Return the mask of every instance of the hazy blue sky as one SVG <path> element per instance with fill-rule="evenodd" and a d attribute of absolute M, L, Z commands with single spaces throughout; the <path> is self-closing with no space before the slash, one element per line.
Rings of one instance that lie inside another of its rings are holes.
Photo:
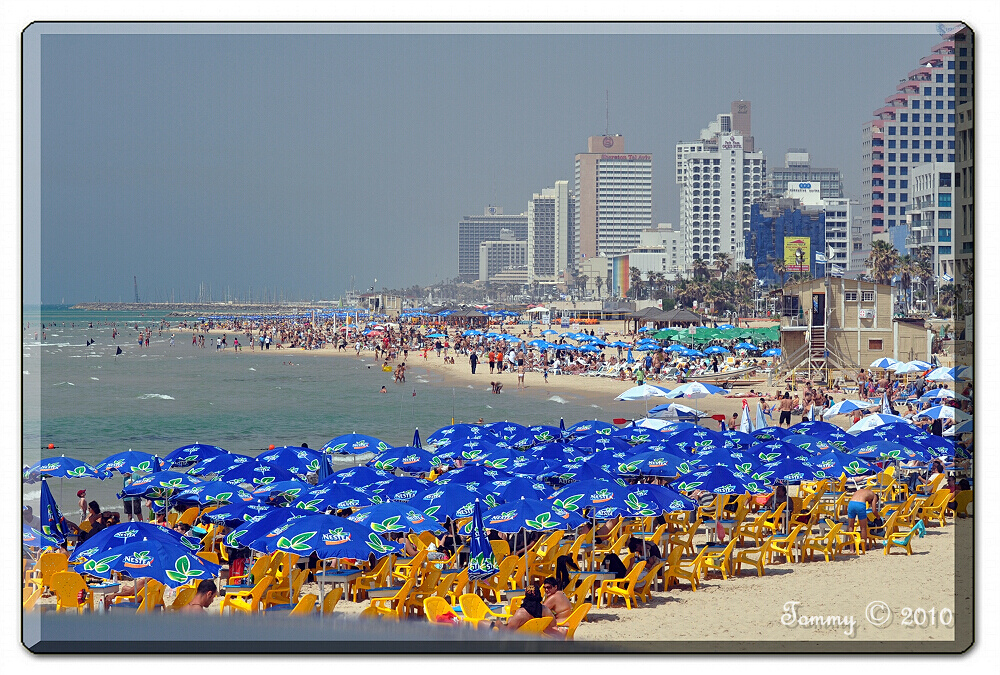
<path fill-rule="evenodd" d="M 425 285 L 457 275 L 457 232 L 459 220 L 494 203 L 509 213 L 522 213 L 531 194 L 573 175 L 574 154 L 586 151 L 586 138 L 605 132 L 605 90 L 610 91 L 610 132 L 625 135 L 626 151 L 653 153 L 653 222 L 678 222 L 678 188 L 673 179 L 674 143 L 692 139 L 737 97 L 753 101 L 753 133 L 770 166 L 779 166 L 788 147 L 807 147 L 815 165 L 839 167 L 844 173 L 846 197 L 859 198 L 861 125 L 939 40 L 933 24 L 912 24 L 902 34 L 872 23 L 871 34 L 462 34 L 309 35 L 215 34 L 43 34 L 41 40 L 41 285 L 43 302 L 132 300 L 134 274 L 143 300 L 194 300 L 201 283 L 211 286 L 214 299 L 282 290 L 286 299 L 336 299 L 357 276 L 356 287 Z"/>

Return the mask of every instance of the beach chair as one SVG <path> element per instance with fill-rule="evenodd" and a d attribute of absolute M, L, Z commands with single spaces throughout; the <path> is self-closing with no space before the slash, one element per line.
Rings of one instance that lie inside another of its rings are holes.
<path fill-rule="evenodd" d="M 176 611 L 184 607 L 190 603 L 197 591 L 197 583 L 177 587 L 174 599 L 170 605 L 165 608 L 169 611 Z"/>
<path fill-rule="evenodd" d="M 530 550 L 523 555 L 517 558 L 513 568 L 510 573 L 507 580 L 509 589 L 519 589 L 524 587 L 525 583 L 525 576 L 527 571 L 527 567 L 532 559 L 533 555 Z"/>
<path fill-rule="evenodd" d="M 576 583 L 572 586 L 572 590 L 565 590 L 563 591 L 575 606 L 581 604 L 594 594 L 594 588 L 596 580 L 595 576 L 590 574 L 586 575 L 578 574 L 576 577 Z M 567 589 L 571 587 L 567 585 Z"/>
<path fill-rule="evenodd" d="M 662 587 L 663 582 L 661 574 L 666 565 L 666 561 L 661 561 L 650 568 L 644 571 L 636 585 L 636 597 L 642 602 L 648 602 L 651 597 L 654 583 L 659 579 Z"/>
<path fill-rule="evenodd" d="M 620 597 L 624 599 L 627 609 L 632 609 L 632 603 L 638 604 L 639 600 L 636 596 L 636 585 L 644 569 L 644 563 L 640 562 L 634 565 L 623 579 L 611 579 L 602 581 L 597 593 L 597 607 L 601 608 L 602 599 L 609 601 L 613 597 Z"/>
<path fill-rule="evenodd" d="M 683 548 L 675 547 L 668 556 L 665 574 L 665 589 L 670 590 L 671 582 L 680 579 L 686 579 L 691 585 L 692 591 L 696 591 L 698 580 L 700 576 L 702 563 L 706 554 L 706 549 L 702 548 L 695 558 L 682 559 Z"/>
<path fill-rule="evenodd" d="M 424 550 L 428 548 L 428 544 L 419 538 L 416 533 L 411 533 L 407 535 L 408 540 L 412 543 L 417 550 L 418 551 Z"/>
<path fill-rule="evenodd" d="M 908 532 L 900 532 L 888 533 L 883 541 L 883 554 L 888 556 L 893 545 L 904 549 L 909 557 L 912 553 L 911 544 L 912 538 L 916 535 L 922 538 L 925 532 L 925 527 L 922 521 L 918 521 Z"/>
<path fill-rule="evenodd" d="M 823 536 L 806 536 L 802 543 L 801 551 L 801 555 L 804 559 L 807 553 L 811 563 L 815 553 L 823 553 L 825 561 L 829 562 L 831 558 L 835 558 L 837 551 L 837 547 L 840 542 L 839 534 L 842 527 L 842 523 L 835 523 Z"/>
<path fill-rule="evenodd" d="M 259 612 L 261 600 L 267 590 L 275 579 L 269 575 L 262 578 L 249 590 L 233 590 L 227 591 L 220 606 L 220 616 L 224 613 L 227 607 L 243 613 L 254 614 Z"/>
<path fill-rule="evenodd" d="M 738 539 L 740 545 L 742 545 L 747 537 L 754 538 L 755 543 L 759 543 L 762 531 L 762 527 L 768 516 L 767 511 L 756 515 L 753 520 L 745 520 L 741 523 L 737 525 L 730 535 L 730 539 Z"/>
<path fill-rule="evenodd" d="M 177 519 L 175 522 L 183 523 L 189 526 L 193 526 L 200 513 L 200 507 L 190 507 L 183 512 Z"/>
<path fill-rule="evenodd" d="M 49 586 L 57 599 L 56 612 L 62 612 L 72 609 L 76 609 L 78 613 L 82 613 L 85 606 L 93 613 L 94 608 L 93 601 L 93 596 L 82 576 L 76 572 L 70 571 L 60 571 L 52 574 Z M 80 590 L 86 591 L 85 599 L 81 605 L 79 599 Z"/>
<path fill-rule="evenodd" d="M 688 525 L 686 530 L 676 532 L 670 535 L 669 540 L 673 548 L 681 547 L 683 553 L 694 555 L 695 551 L 693 543 L 694 537 L 701 526 L 703 521 L 698 517 L 694 522 Z"/>
<path fill-rule="evenodd" d="M 451 617 L 455 616 L 454 611 L 449 603 L 444 598 L 432 596 L 424 599 L 424 615 L 430 623 L 445 625 L 455 625 Z"/>
<path fill-rule="evenodd" d="M 427 548 L 418 552 L 412 559 L 406 560 L 401 560 L 397 559 L 392 568 L 392 572 L 391 576 L 393 580 L 406 581 L 407 579 L 414 578 L 418 570 L 422 568 L 426 561 L 428 553 Z"/>
<path fill-rule="evenodd" d="M 203 550 L 196 553 L 197 556 L 205 560 L 214 564 L 219 565 L 220 563 L 218 554 L 213 551 L 207 551 Z"/>
<path fill-rule="evenodd" d="M 164 584 L 153 579 L 148 579 L 145 585 L 139 592 L 137 597 L 142 596 L 136 609 L 136 614 L 148 614 L 164 608 L 164 603 L 163 598 L 166 588 Z"/>
<path fill-rule="evenodd" d="M 308 570 L 304 570 L 293 569 L 290 577 L 287 579 L 285 584 L 276 585 L 268 590 L 265 594 L 262 601 L 265 609 L 275 605 L 280 605 L 293 604 L 297 602 L 301 588 L 309 574 Z"/>
<path fill-rule="evenodd" d="M 557 623 L 557 627 L 566 629 L 562 639 L 569 641 L 573 639 L 577 628 L 584 619 L 592 607 L 590 602 L 579 604 L 574 610 L 563 622 Z"/>
<path fill-rule="evenodd" d="M 27 596 L 23 597 L 22 606 L 23 611 L 32 611 L 38 599 L 41 597 L 43 588 L 39 585 L 33 589 L 27 588 L 23 589 Z"/>
<path fill-rule="evenodd" d="M 316 608 L 316 602 L 319 597 L 315 594 L 310 593 L 302 596 L 288 614 L 290 616 L 301 616 L 313 614 Z"/>
<path fill-rule="evenodd" d="M 787 502 L 781 502 L 768 516 L 763 523 L 761 529 L 760 534 L 761 540 L 766 536 L 770 536 L 780 531 L 783 526 L 782 522 L 784 510 L 787 506 Z M 755 544 L 759 541 L 755 536 Z M 769 531 L 771 535 L 765 534 Z"/>
<path fill-rule="evenodd" d="M 356 579 L 353 585 L 353 593 L 352 601 L 357 602 L 359 593 L 363 593 L 370 589 L 384 587 L 388 585 L 388 580 L 394 561 L 395 556 L 391 554 L 380 559 L 370 572 L 364 573 Z"/>
<path fill-rule="evenodd" d="M 482 591 L 488 591 L 495 602 L 501 601 L 501 594 L 510 588 L 509 584 L 510 576 L 519 560 L 523 560 L 523 556 L 519 558 L 510 554 L 498 563 L 498 573 L 487 579 L 481 580 L 477 582 L 478 588 Z M 466 583 L 468 578 L 466 573 Z"/>
<path fill-rule="evenodd" d="M 418 616 L 423 612 L 423 599 L 436 595 L 437 588 L 441 575 L 441 570 L 435 565 L 428 565 L 419 584 L 415 586 L 404 602 L 406 613 Z"/>
<path fill-rule="evenodd" d="M 915 492 L 925 496 L 936 493 L 946 481 L 946 474 L 942 473 L 939 473 L 932 476 L 932 477 L 928 483 L 917 485 Z"/>
<path fill-rule="evenodd" d="M 805 529 L 806 525 L 801 523 L 790 527 L 789 533 L 781 533 L 775 534 L 768 538 L 766 542 L 768 553 L 768 563 L 772 565 L 776 554 L 784 556 L 787 562 L 795 562 L 794 549 L 798 542 L 798 538 L 801 532 Z"/>
<path fill-rule="evenodd" d="M 741 577 L 742 568 L 742 564 L 746 563 L 753 566 L 757 571 L 758 578 L 765 575 L 765 569 L 764 565 L 767 557 L 767 543 L 750 548 L 745 548 L 737 550 L 732 562 L 734 576 Z"/>
<path fill-rule="evenodd" d="M 469 583 L 468 573 L 468 567 L 461 570 L 454 578 L 450 586 L 443 595 L 452 605 L 457 604 L 457 600 L 460 595 L 464 593 Z"/>
<path fill-rule="evenodd" d="M 504 614 L 495 612 L 485 603 L 481 597 L 473 593 L 465 593 L 459 599 L 459 604 L 462 610 L 462 620 L 478 628 L 479 623 L 491 616 L 497 618 L 505 618 Z"/>
<path fill-rule="evenodd" d="M 52 577 L 55 573 L 68 571 L 68 558 L 64 553 L 58 552 L 44 552 L 40 556 L 33 570 L 32 570 L 30 579 L 31 583 L 43 589 L 43 591 L 50 589 Z"/>
<path fill-rule="evenodd" d="M 541 635 L 547 630 L 552 623 L 555 617 L 541 617 L 531 619 L 526 622 L 516 630 L 517 633 Z"/>
<path fill-rule="evenodd" d="M 925 504 L 917 509 L 916 517 L 925 522 L 925 527 L 929 520 L 937 520 L 940 527 L 944 527 L 946 523 L 947 506 L 951 499 L 951 492 L 947 489 L 941 489 L 934 493 Z"/>
<path fill-rule="evenodd" d="M 328 615 L 332 613 L 344 594 L 344 589 L 341 587 L 337 587 L 324 596 L 321 611 L 322 615 Z"/>
<path fill-rule="evenodd" d="M 230 585 L 247 584 L 250 578 L 257 580 L 262 578 L 267 575 L 265 573 L 270 566 L 272 557 L 271 555 L 265 555 L 258 558 L 252 565 L 249 570 L 242 575 L 238 575 L 230 576 L 228 580 Z"/>
<path fill-rule="evenodd" d="M 731 574 L 731 565 L 730 560 L 737 541 L 735 537 L 729 539 L 728 544 L 722 545 L 706 545 L 703 549 L 705 556 L 702 568 L 706 577 L 710 570 L 714 570 L 720 573 L 724 581 L 727 580 Z"/>
<path fill-rule="evenodd" d="M 954 495 L 955 506 L 952 514 L 956 517 L 963 518 L 970 515 L 970 507 L 973 503 L 973 490 L 959 490 Z"/>
<path fill-rule="evenodd" d="M 388 619 L 397 621 L 406 617 L 407 608 L 406 604 L 406 600 L 415 585 L 414 579 L 408 579 L 396 592 L 393 596 L 381 598 L 370 598 L 370 608 L 383 619 Z"/>
<path fill-rule="evenodd" d="M 511 554 L 510 547 L 507 541 L 503 539 L 496 540 L 489 540 L 496 560 L 499 561 Z"/>

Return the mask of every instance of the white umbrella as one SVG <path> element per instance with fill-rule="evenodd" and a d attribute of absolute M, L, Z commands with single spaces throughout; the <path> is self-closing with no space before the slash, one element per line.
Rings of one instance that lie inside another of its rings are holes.
<path fill-rule="evenodd" d="M 848 429 L 848 433 L 856 434 L 860 432 L 865 431 L 893 422 L 902 422 L 912 424 L 909 420 L 895 415 L 880 413 L 865 416 L 865 417 Z"/>
<path fill-rule="evenodd" d="M 644 384 L 629 389 L 617 396 L 614 400 L 619 401 L 646 400 L 652 397 L 667 397 L 670 392 L 668 389 L 654 385 Z"/>
<path fill-rule="evenodd" d="M 938 367 L 926 376 L 927 381 L 955 381 L 956 377 L 963 377 L 968 368 L 965 366 L 959 366 L 955 368 Z"/>
<path fill-rule="evenodd" d="M 671 403 L 658 406 L 649 410 L 649 415 L 656 418 L 672 420 L 684 420 L 697 419 L 706 415 L 695 409 L 678 403 Z"/>
<path fill-rule="evenodd" d="M 925 392 L 920 398 L 922 400 L 931 400 L 945 398 L 959 400 L 968 400 L 968 398 L 949 389 L 945 388 L 938 389 L 932 389 Z"/>
<path fill-rule="evenodd" d="M 897 364 L 891 368 L 897 375 L 910 373 L 913 372 L 924 372 L 928 367 L 922 366 L 915 362 L 908 362 L 906 363 L 901 363 Z"/>
<path fill-rule="evenodd" d="M 935 406 L 925 410 L 921 411 L 915 414 L 916 417 L 924 417 L 932 419 L 952 419 L 958 422 L 964 422 L 973 418 L 963 411 L 950 406 Z"/>
<path fill-rule="evenodd" d="M 883 357 L 876 360 L 869 366 L 872 368 L 882 369 L 886 369 L 891 367 L 900 362 L 890 357 Z"/>
<path fill-rule="evenodd" d="M 671 425 L 670 423 L 661 419 L 647 418 L 649 417 L 635 421 L 635 426 L 656 430 L 660 430 Z"/>
<path fill-rule="evenodd" d="M 867 401 L 846 399 L 831 406 L 823 415 L 823 419 L 828 419 L 836 415 L 850 413 L 860 409 L 867 409 L 879 404 L 877 402 L 873 404 Z"/>

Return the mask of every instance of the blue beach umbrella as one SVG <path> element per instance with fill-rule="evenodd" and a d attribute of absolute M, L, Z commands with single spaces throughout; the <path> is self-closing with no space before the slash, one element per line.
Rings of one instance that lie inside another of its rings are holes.
<path fill-rule="evenodd" d="M 562 483 L 596 480 L 600 480 L 617 483 L 624 483 L 616 475 L 607 470 L 601 468 L 599 464 L 588 462 L 578 462 L 574 463 L 567 463 L 553 469 L 553 479 Z M 618 465 L 609 458 L 608 462 L 609 468 Z"/>
<path fill-rule="evenodd" d="M 752 454 L 757 462 L 764 464 L 782 459 L 808 459 L 810 452 L 791 443 L 787 439 L 773 440 L 760 443 L 749 448 L 748 452 Z"/>
<path fill-rule="evenodd" d="M 441 525 L 436 518 L 421 511 L 412 505 L 396 503 L 385 503 L 363 508 L 346 517 L 349 521 L 369 527 L 374 532 L 381 535 L 396 532 L 406 533 L 411 531 L 417 533 L 426 531 L 437 532 L 443 531 Z"/>
<path fill-rule="evenodd" d="M 499 469 L 494 469 L 480 465 L 472 465 L 448 472 L 436 480 L 435 484 L 458 484 L 472 486 L 471 490 L 476 490 L 478 486 L 513 477 L 510 472 Z"/>
<path fill-rule="evenodd" d="M 558 529 L 573 529 L 585 523 L 586 519 L 579 515 L 555 506 L 552 500 L 538 500 L 522 499 L 515 502 L 501 504 L 483 513 L 483 525 L 487 528 L 506 533 L 517 533 L 523 529 L 527 531 L 550 531 Z M 462 528 L 463 533 L 471 533 L 471 523 Z"/>
<path fill-rule="evenodd" d="M 141 541 L 134 540 L 102 552 L 99 556 L 93 557 L 78 565 L 78 570 L 97 577 L 108 579 L 116 572 L 125 573 L 134 578 L 146 577 L 154 579 L 172 588 L 200 579 L 212 579 L 218 575 L 221 567 L 198 556 L 180 543 L 171 543 L 161 540 L 153 539 Z"/>
<path fill-rule="evenodd" d="M 471 516 L 476 499 L 483 499 L 487 504 L 495 505 L 500 502 L 491 495 L 485 495 L 464 485 L 456 483 L 438 485 L 436 481 L 432 485 L 416 495 L 409 501 L 408 505 L 423 512 L 442 523 L 446 518 L 456 519 Z"/>
<path fill-rule="evenodd" d="M 596 433 L 572 439 L 568 445 L 586 454 L 598 453 L 609 450 L 618 451 L 628 451 L 632 447 L 626 439 L 609 435 Z"/>
<path fill-rule="evenodd" d="M 750 435 L 759 440 L 765 442 L 773 440 L 779 440 L 791 433 L 788 429 L 778 426 L 768 426 L 761 429 L 758 429 L 751 433 Z"/>
<path fill-rule="evenodd" d="M 63 456 L 47 458 L 41 460 L 27 469 L 24 473 L 27 482 L 35 482 L 42 478 L 98 478 L 103 480 L 108 474 L 97 469 L 88 463 L 63 455 Z"/>
<path fill-rule="evenodd" d="M 876 413 L 864 417 L 846 431 L 856 434 L 860 432 L 870 430 L 894 422 L 900 422 L 909 425 L 909 423 L 903 418 L 895 415 L 882 413 Z"/>
<path fill-rule="evenodd" d="M 688 473 L 696 469 L 697 464 L 692 457 L 682 457 L 669 453 L 652 451 L 654 452 L 642 452 L 626 458 L 618 465 L 618 473 L 623 476 L 645 475 L 652 476 L 671 477 L 681 473 Z M 685 465 L 686 471 L 681 471 L 681 465 Z"/>
<path fill-rule="evenodd" d="M 294 480 L 295 476 L 290 472 L 275 465 L 255 461 L 241 464 L 219 475 L 219 480 L 235 485 L 242 484 L 252 485 L 257 487 L 277 482 Z"/>
<path fill-rule="evenodd" d="M 40 523 L 41 534 L 62 544 L 70 532 L 69 525 L 59 510 L 57 503 L 51 493 L 47 482 L 43 477 L 42 481 L 38 516 Z"/>
<path fill-rule="evenodd" d="M 378 484 L 386 484 L 392 480 L 393 474 L 388 472 L 365 466 L 360 466 L 338 471 L 331 475 L 323 484 L 336 483 L 347 485 L 359 489 Z"/>
<path fill-rule="evenodd" d="M 753 480 L 762 481 L 774 485 L 778 483 L 797 483 L 803 480 L 813 480 L 816 476 L 815 469 L 810 463 L 795 459 L 782 459 L 777 461 L 764 464 L 757 468 L 752 475 Z"/>
<path fill-rule="evenodd" d="M 731 353 L 729 350 L 721 346 L 713 345 L 704 350 L 704 354 L 708 355 L 721 354 L 727 354 Z"/>
<path fill-rule="evenodd" d="M 201 521 L 219 524 L 232 528 L 258 519 L 268 512 L 279 507 L 257 502 L 250 502 L 227 505 L 201 515 Z"/>
<path fill-rule="evenodd" d="M 473 581 L 490 578 L 497 573 L 499 569 L 495 554 L 489 540 L 483 522 L 482 507 L 478 499 L 474 502 L 474 509 L 472 522 L 468 568 L 468 578 Z"/>
<path fill-rule="evenodd" d="M 362 434 L 353 433 L 339 436 L 332 439 L 322 447 L 322 451 L 326 453 L 337 454 L 362 454 L 367 452 L 378 453 L 388 450 L 390 446 L 383 441 L 374 437 Z"/>
<path fill-rule="evenodd" d="M 721 432 L 717 432 L 722 437 L 736 445 L 743 448 L 748 448 L 760 441 L 750 434 L 734 430 L 729 431 Z"/>
<path fill-rule="evenodd" d="M 144 497 L 154 499 L 163 499 L 168 497 L 177 490 L 188 488 L 201 482 L 198 478 L 174 471 L 169 470 L 152 473 L 134 480 L 123 489 L 120 495 L 127 497 Z"/>
<path fill-rule="evenodd" d="M 258 501 L 253 494 L 237 486 L 220 481 L 203 481 L 203 482 L 182 490 L 169 498 L 170 502 L 177 504 L 195 504 L 201 506 L 222 505 Z"/>
<path fill-rule="evenodd" d="M 535 425 L 528 428 L 535 443 L 545 443 L 562 439 L 562 430 L 557 427 L 550 425 Z"/>
<path fill-rule="evenodd" d="M 750 343 L 745 342 L 741 342 L 736 344 L 734 348 L 738 350 L 759 351 L 758 347 Z"/>
<path fill-rule="evenodd" d="M 362 489 L 371 499 L 373 503 L 398 502 L 407 502 L 430 485 L 429 481 L 406 477 L 399 477 L 393 476 L 388 483 L 370 485 Z"/>
<path fill-rule="evenodd" d="M 571 444 L 550 442 L 537 445 L 527 450 L 525 454 L 529 455 L 535 459 L 542 460 L 553 460 L 561 463 L 583 459 L 583 453 Z"/>
<path fill-rule="evenodd" d="M 177 467 L 186 465 L 205 460 L 217 455 L 223 454 L 227 454 L 227 451 L 218 446 L 195 443 L 178 448 L 167 454 L 164 460 L 171 466 Z"/>
<path fill-rule="evenodd" d="M 152 473 L 155 458 L 154 454 L 129 450 L 110 455 L 94 466 L 98 471 L 110 473 L 116 471 L 121 474 L 142 473 Z"/>
<path fill-rule="evenodd" d="M 610 438 L 622 440 L 633 446 L 661 440 L 665 437 L 661 432 L 646 427 L 634 426 L 630 426 L 613 431 Z"/>
<path fill-rule="evenodd" d="M 441 459 L 431 452 L 414 447 L 404 446 L 390 449 L 370 460 L 369 464 L 378 469 L 389 472 L 399 469 L 412 473 L 428 472 L 442 464 Z"/>
<path fill-rule="evenodd" d="M 825 438 L 831 434 L 837 433 L 843 430 L 828 422 L 817 420 L 801 422 L 791 426 L 788 430 L 795 434 L 805 434 L 820 438 Z"/>
<path fill-rule="evenodd" d="M 872 362 L 869 367 L 879 369 L 887 369 L 891 368 L 900 362 L 895 359 L 887 357 L 883 357 Z"/>
<path fill-rule="evenodd" d="M 421 441 L 418 428 L 415 428 L 412 444 L 412 446 L 419 449 L 422 448 Z"/>
<path fill-rule="evenodd" d="M 833 447 L 831 444 L 824 440 L 811 435 L 803 434 L 792 434 L 781 440 L 799 448 L 814 456 L 825 453 Z"/>
<path fill-rule="evenodd" d="M 826 478 L 837 479 L 842 475 L 855 476 L 874 471 L 872 465 L 862 458 L 836 450 L 832 450 L 814 459 L 812 463 L 818 478 Z"/>
<path fill-rule="evenodd" d="M 599 420 L 593 419 L 579 422 L 568 427 L 567 431 L 578 437 L 582 437 L 586 435 L 594 434 L 608 435 L 617 428 L 612 424 Z"/>
<path fill-rule="evenodd" d="M 320 451 L 298 446 L 280 446 L 259 455 L 255 458 L 260 462 L 276 466 L 284 470 L 303 476 L 309 473 L 319 473 L 324 457 Z"/>
<path fill-rule="evenodd" d="M 41 532 L 25 523 L 22 523 L 22 546 L 32 548 L 59 548 L 62 542 Z"/>
<path fill-rule="evenodd" d="M 716 494 L 760 494 L 768 491 L 761 482 L 755 481 L 752 477 L 721 466 L 714 466 L 707 469 L 688 474 L 672 484 L 677 490 L 685 492 L 697 489 Z"/>
<path fill-rule="evenodd" d="M 657 516 L 663 513 L 668 513 L 678 511 L 693 511 L 697 509 L 697 504 L 689 498 L 668 487 L 650 484 L 628 485 L 624 499 L 627 506 L 625 516 L 632 517 Z"/>
<path fill-rule="evenodd" d="M 274 536 L 264 538 L 266 552 L 282 551 L 308 557 L 314 552 L 319 559 L 343 558 L 347 559 L 364 560 L 373 552 L 378 559 L 392 553 L 398 553 L 401 549 L 400 545 L 386 541 L 368 527 L 337 516 L 321 514 L 295 517 L 270 533 Z"/>
<path fill-rule="evenodd" d="M 717 432 L 703 427 L 696 427 L 681 430 L 668 435 L 664 441 L 669 451 L 682 456 L 689 453 L 698 453 L 710 449 L 723 450 L 727 448 L 728 439 Z"/>
<path fill-rule="evenodd" d="M 771 348 L 762 352 L 761 356 L 766 357 L 781 357 L 781 348 Z"/>
<path fill-rule="evenodd" d="M 225 546 L 233 548 L 245 547 L 262 553 L 267 550 L 267 540 L 276 538 L 275 530 L 286 524 L 293 518 L 297 516 L 317 515 L 318 512 L 290 507 L 272 509 L 264 513 L 260 517 L 237 526 L 226 535 Z"/>
<path fill-rule="evenodd" d="M 481 488 L 483 494 L 493 494 L 496 498 L 496 503 L 516 501 L 523 497 L 529 499 L 545 499 L 550 495 L 551 489 L 543 483 L 518 476 L 514 478 L 496 481 Z M 491 508 L 497 504 L 489 504 L 487 508 Z"/>
<path fill-rule="evenodd" d="M 234 453 L 221 454 L 204 460 L 200 460 L 185 473 L 190 476 L 195 476 L 201 478 L 211 476 L 218 476 L 235 468 L 244 464 L 252 464 L 256 462 L 256 458 L 245 455 Z"/>
<path fill-rule="evenodd" d="M 920 460 L 925 458 L 920 453 L 899 443 L 890 441 L 875 441 L 855 448 L 851 454 L 869 460 L 911 460 L 916 459 Z"/>
<path fill-rule="evenodd" d="M 570 512 L 583 514 L 588 508 L 590 517 L 600 519 L 610 519 L 622 514 L 628 508 L 625 502 L 626 487 L 617 483 L 604 480 L 585 480 L 570 484 L 554 493 L 551 498 L 553 505 Z"/>
<path fill-rule="evenodd" d="M 129 522 L 110 526 L 89 537 L 74 550 L 70 562 L 76 564 L 102 555 L 107 551 L 127 544 L 154 540 L 184 546 L 192 555 L 201 548 L 200 539 L 190 536 L 184 536 L 174 530 L 151 523 L 139 522 Z"/>
<path fill-rule="evenodd" d="M 331 509 L 337 510 L 367 506 L 373 503 L 372 498 L 364 492 L 348 485 L 329 482 L 315 487 L 309 486 L 296 498 L 289 500 L 289 504 L 295 508 L 308 511 L 321 512 Z"/>

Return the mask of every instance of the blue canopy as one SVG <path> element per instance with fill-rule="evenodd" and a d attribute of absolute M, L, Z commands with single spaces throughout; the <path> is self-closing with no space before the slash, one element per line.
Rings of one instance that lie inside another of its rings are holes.
<path fill-rule="evenodd" d="M 69 457 L 61 456 L 43 459 L 27 469 L 24 473 L 24 477 L 29 483 L 34 482 L 42 478 L 99 478 L 103 480 L 110 474 L 100 471 L 88 463 Z"/>
<path fill-rule="evenodd" d="M 279 481 L 295 480 L 295 476 L 290 472 L 275 465 L 254 460 L 253 462 L 243 463 L 219 475 L 220 480 L 234 485 L 241 484 L 248 484 L 256 486 L 267 485 Z"/>
<path fill-rule="evenodd" d="M 220 454 L 227 454 L 227 451 L 217 446 L 200 444 L 199 443 L 179 447 L 165 456 L 164 461 L 172 466 L 181 466 L 192 463 L 205 460 Z"/>
<path fill-rule="evenodd" d="M 353 433 L 339 436 L 332 439 L 322 447 L 322 451 L 334 454 L 362 454 L 368 452 L 376 453 L 383 452 L 389 449 L 389 445 L 383 441 L 374 437 L 362 434 Z"/>
<path fill-rule="evenodd" d="M 246 502 L 233 504 L 215 509 L 201 516 L 201 521 L 225 525 L 226 527 L 233 528 L 244 523 L 253 522 L 278 507 L 258 502 Z"/>
<path fill-rule="evenodd" d="M 815 468 L 810 463 L 795 459 L 782 459 L 777 461 L 763 464 L 755 470 L 752 476 L 754 480 L 763 481 L 773 485 L 779 483 L 795 483 L 816 478 Z"/>
<path fill-rule="evenodd" d="M 411 531 L 417 533 L 426 531 L 437 532 L 442 531 L 441 525 L 436 518 L 417 509 L 414 505 L 395 503 L 390 502 L 363 508 L 351 514 L 347 519 L 355 523 L 366 526 L 379 535 L 394 532 L 406 533 Z"/>
<path fill-rule="evenodd" d="M 196 504 L 200 506 L 225 505 L 243 502 L 259 501 L 253 494 L 237 486 L 221 481 L 204 481 L 181 491 L 170 498 L 170 502 L 178 504 Z"/>
<path fill-rule="evenodd" d="M 168 497 L 175 491 L 187 488 L 202 482 L 201 480 L 183 473 L 168 470 L 168 471 L 155 472 L 134 480 L 123 489 L 120 495 L 127 497 L 143 497 L 161 499 Z"/>
<path fill-rule="evenodd" d="M 551 500 L 536 500 L 523 499 L 499 505 L 483 513 L 483 525 L 487 528 L 506 533 L 516 533 L 523 529 L 529 531 L 546 531 L 575 529 L 587 521 L 582 517 L 555 506 Z M 471 523 L 462 528 L 463 533 L 471 533 Z"/>
<path fill-rule="evenodd" d="M 382 471 L 392 471 L 398 468 L 411 473 L 430 472 L 434 467 L 442 465 L 441 459 L 431 452 L 415 447 L 404 446 L 390 449 L 370 460 L 369 464 Z"/>
<path fill-rule="evenodd" d="M 813 464 L 817 477 L 837 479 L 845 473 L 850 476 L 857 476 L 875 470 L 865 459 L 836 450 L 832 450 L 816 458 Z"/>
<path fill-rule="evenodd" d="M 650 484 L 637 484 L 628 487 L 625 496 L 625 502 L 627 506 L 626 517 L 633 517 L 657 516 L 666 513 L 677 511 L 693 511 L 697 509 L 697 504 L 689 498 L 668 487 Z"/>
<path fill-rule="evenodd" d="M 65 542 L 67 535 L 71 533 L 69 525 L 59 510 L 57 503 L 52 494 L 46 480 L 43 478 L 41 482 L 40 509 L 38 516 L 41 526 L 41 532 L 44 536 L 55 540 L 60 543 Z"/>
<path fill-rule="evenodd" d="M 282 551 L 308 557 L 314 552 L 320 559 L 340 558 L 351 559 L 366 559 L 372 553 L 377 559 L 391 553 L 397 553 L 402 549 L 399 545 L 385 540 L 365 526 L 337 516 L 318 514 L 291 518 L 286 524 L 275 529 L 261 540 L 267 552 Z M 257 541 L 250 546 L 261 546 Z"/>
<path fill-rule="evenodd" d="M 758 484 L 752 477 L 736 472 L 731 469 L 721 466 L 714 466 L 705 470 L 694 472 L 683 477 L 671 485 L 677 489 L 685 492 L 697 489 L 717 494 L 742 494 L 746 493 L 757 494 L 764 493 L 768 491 L 762 484 Z"/>
<path fill-rule="evenodd" d="M 584 510 L 589 509 L 589 516 L 599 519 L 611 519 L 625 512 L 628 507 L 625 502 L 626 487 L 617 483 L 604 480 L 583 480 L 569 485 L 561 489 L 552 495 L 552 502 L 554 506 L 571 512 L 583 514 Z"/>
<path fill-rule="evenodd" d="M 198 538 L 190 536 L 183 536 L 174 530 L 151 523 L 139 522 L 129 522 L 110 526 L 89 537 L 74 550 L 69 562 L 78 563 L 102 555 L 106 552 L 124 544 L 153 540 L 163 541 L 172 544 L 179 544 L 183 546 L 192 554 L 198 551 L 201 545 Z"/>
<path fill-rule="evenodd" d="M 133 540 L 102 552 L 98 557 L 93 557 L 78 565 L 79 571 L 105 579 L 111 578 L 114 572 L 125 573 L 134 578 L 146 577 L 154 579 L 172 588 L 200 579 L 211 579 L 219 574 L 220 566 L 201 558 L 180 543 L 159 539 L 137 541 Z"/>
<path fill-rule="evenodd" d="M 447 518 L 464 518 L 472 515 L 475 501 L 480 498 L 494 505 L 498 502 L 491 496 L 485 497 L 477 491 L 459 483 L 438 484 L 435 482 L 432 486 L 419 493 L 408 502 L 409 505 L 442 522 Z"/>
<path fill-rule="evenodd" d="M 116 471 L 121 474 L 138 473 L 149 473 L 153 471 L 154 455 L 149 453 L 129 450 L 110 455 L 94 466 L 98 471 L 110 473 Z"/>
<path fill-rule="evenodd" d="M 213 475 L 217 476 L 244 464 L 257 462 L 255 458 L 250 456 L 234 453 L 226 453 L 198 461 L 186 472 L 188 476 L 205 477 Z"/>
<path fill-rule="evenodd" d="M 298 446 L 280 446 L 259 455 L 257 460 L 300 475 L 305 475 L 309 473 L 319 473 L 321 464 L 324 459 L 323 453 L 317 450 Z"/>
<path fill-rule="evenodd" d="M 330 508 L 337 510 L 348 508 L 357 508 L 372 504 L 373 500 L 369 495 L 356 488 L 347 485 L 329 482 L 305 490 L 298 498 L 290 501 L 291 505 L 299 509 L 322 512 Z"/>

